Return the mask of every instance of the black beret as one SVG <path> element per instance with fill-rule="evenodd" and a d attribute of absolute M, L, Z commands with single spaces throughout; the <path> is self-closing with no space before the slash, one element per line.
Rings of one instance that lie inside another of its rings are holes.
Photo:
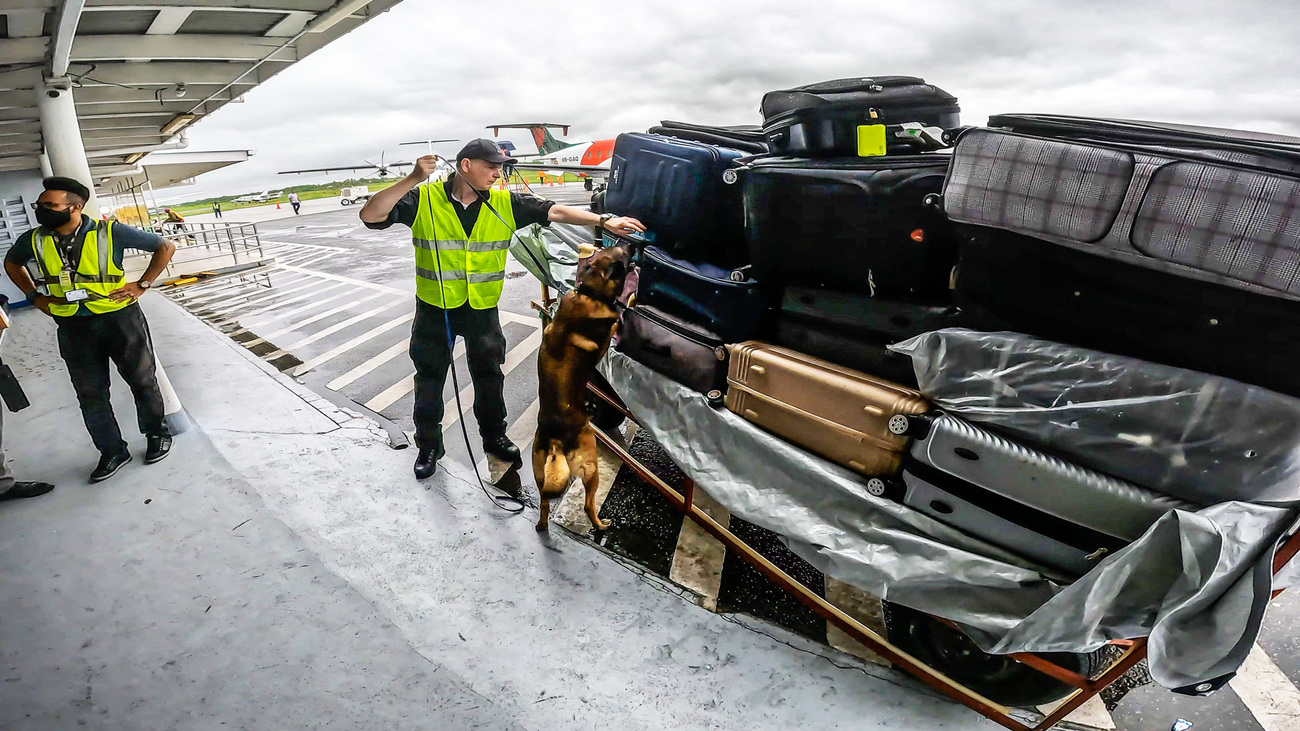
<path fill-rule="evenodd" d="M 42 182 L 45 191 L 62 191 L 74 194 L 86 201 L 90 199 L 90 191 L 86 186 L 73 178 L 58 176 L 46 177 Z"/>

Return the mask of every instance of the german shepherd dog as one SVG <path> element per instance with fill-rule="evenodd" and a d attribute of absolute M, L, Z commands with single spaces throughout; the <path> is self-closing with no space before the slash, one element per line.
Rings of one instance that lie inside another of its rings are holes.
<path fill-rule="evenodd" d="M 585 511 L 596 530 L 604 530 L 609 525 L 599 519 L 595 505 L 598 476 L 597 443 L 585 408 L 588 381 L 609 346 L 619 320 L 615 302 L 622 292 L 629 265 L 626 247 L 608 247 L 596 251 L 579 277 L 575 290 L 563 296 L 554 319 L 545 328 L 539 356 L 539 407 L 538 426 L 532 447 L 532 461 L 538 487 L 541 513 L 537 531 L 548 530 L 550 501 L 563 495 L 573 476 L 579 477 L 585 488 Z"/>

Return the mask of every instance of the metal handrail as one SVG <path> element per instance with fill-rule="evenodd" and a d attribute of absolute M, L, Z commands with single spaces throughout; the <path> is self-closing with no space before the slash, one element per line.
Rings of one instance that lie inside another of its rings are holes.
<path fill-rule="evenodd" d="M 177 251 L 164 273 L 169 277 L 184 273 L 193 273 L 196 263 L 231 257 L 234 265 L 263 260 L 265 255 L 256 223 L 204 223 L 179 223 L 169 227 L 161 235 L 176 244 Z M 126 258 L 123 263 L 124 269 L 142 269 L 149 258 L 150 254 L 136 254 Z M 202 256 L 186 256 L 190 253 L 197 253 L 201 248 Z"/>

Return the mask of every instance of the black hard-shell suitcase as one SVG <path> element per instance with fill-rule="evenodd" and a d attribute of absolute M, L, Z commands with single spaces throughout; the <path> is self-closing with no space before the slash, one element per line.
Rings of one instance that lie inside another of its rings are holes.
<path fill-rule="evenodd" d="M 765 94 L 761 106 L 764 119 L 763 131 L 771 154 L 817 157 L 859 156 L 859 127 L 913 123 L 941 129 L 956 128 L 960 123 L 960 108 L 955 97 L 917 77 L 901 76 L 880 76 L 832 80 Z M 914 139 L 890 135 L 886 139 L 889 153 L 916 151 L 918 147 Z"/>
<path fill-rule="evenodd" d="M 726 269 L 705 263 L 693 263 L 673 257 L 655 246 L 646 246 L 639 256 L 641 273 L 637 293 L 637 302 L 706 327 L 729 344 L 757 338 L 764 320 L 765 310 L 758 284 L 742 271 Z"/>
<path fill-rule="evenodd" d="M 677 256 L 694 261 L 709 261 L 725 267 L 743 264 L 745 253 L 741 236 L 739 191 L 723 183 L 723 173 L 747 153 L 737 150 L 677 138 L 626 132 L 618 136 L 613 150 L 604 207 L 607 212 L 638 218 L 653 233 L 655 243 Z"/>
<path fill-rule="evenodd" d="M 728 361 L 728 353 L 721 338 L 701 326 L 690 324 L 652 307 L 637 305 L 624 311 L 620 320 L 620 337 L 616 348 L 636 361 L 688 387 L 705 394 L 711 399 L 720 401 L 725 393 Z"/>
<path fill-rule="evenodd" d="M 927 302 L 947 301 L 951 272 L 957 258 L 957 242 L 950 223 L 927 197 L 942 190 L 948 156 L 934 154 L 838 160 L 771 158 L 751 161 L 736 172 L 743 193 L 745 232 L 755 277 L 767 287 L 798 285 L 822 287 L 855 293 Z"/>
<path fill-rule="evenodd" d="M 1004 231 L 976 229 L 964 234 L 954 296 L 971 328 L 982 330 L 1011 329 L 1051 340 L 1232 378 L 1295 396 L 1300 395 L 1300 303 L 1124 263 Z"/>
<path fill-rule="evenodd" d="M 651 127 L 646 133 L 657 135 L 668 136 L 736 149 L 752 154 L 767 154 L 768 148 L 761 126 L 755 125 L 718 126 L 700 125 L 663 119 L 659 126 Z"/>
<path fill-rule="evenodd" d="M 796 318 L 783 318 L 777 317 L 772 340 L 775 344 L 886 380 L 911 388 L 918 387 L 911 359 L 906 356 L 889 351 L 885 340 L 859 334 L 846 334 L 844 330 L 828 326 L 824 323 Z"/>
<path fill-rule="evenodd" d="M 778 318 L 795 319 L 820 323 L 827 329 L 835 329 L 845 333 L 873 336 L 891 343 L 907 339 L 925 332 L 946 328 L 963 326 L 962 313 L 957 307 L 950 305 L 932 305 L 890 300 L 812 287 L 790 286 L 785 289 Z"/>

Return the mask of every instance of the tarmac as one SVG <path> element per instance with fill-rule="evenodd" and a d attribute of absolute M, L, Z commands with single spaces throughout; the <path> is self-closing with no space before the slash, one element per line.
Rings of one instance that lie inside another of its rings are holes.
<path fill-rule="evenodd" d="M 36 311 L 17 312 L 4 351 L 34 405 L 7 417 L 5 449 L 20 479 L 49 479 L 60 486 L 44 497 L 0 504 L 0 673 L 0 727 L 15 729 L 318 728 L 673 728 L 756 729 L 819 728 L 976 729 L 996 726 L 895 672 L 868 664 L 755 619 L 704 611 L 672 585 L 556 528 L 541 536 L 534 530 L 535 510 L 513 518 L 491 506 L 465 466 L 444 460 L 436 477 L 421 485 L 410 473 L 410 453 L 391 449 L 376 423 L 327 402 L 161 296 L 143 299 L 157 351 L 197 428 L 179 437 L 167 461 L 144 467 L 127 391 L 115 377 L 115 407 L 138 459 L 107 483 L 85 483 L 96 459 L 54 344 L 53 323 Z"/>

